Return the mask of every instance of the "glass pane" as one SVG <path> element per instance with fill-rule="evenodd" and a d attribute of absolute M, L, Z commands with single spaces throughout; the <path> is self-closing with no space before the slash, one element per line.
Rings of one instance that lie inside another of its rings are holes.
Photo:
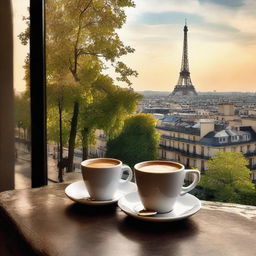
<path fill-rule="evenodd" d="M 147 160 L 157 159 L 178 161 L 188 168 L 200 169 L 203 179 L 211 176 L 210 170 L 218 167 L 219 173 L 206 187 L 202 182 L 194 192 L 202 199 L 253 204 L 255 196 L 255 190 L 252 182 L 255 178 L 256 155 L 255 140 L 256 136 L 255 109 L 255 79 L 251 67 L 255 66 L 255 59 L 251 53 L 255 51 L 255 35 L 252 24 L 256 19 L 246 4 L 237 4 L 203 3 L 182 5 L 179 10 L 170 0 L 160 6 L 158 1 L 136 1 L 136 6 L 130 1 L 80 1 L 61 0 L 47 1 L 46 12 L 48 127 L 49 176 L 53 181 L 70 181 L 81 179 L 80 162 L 84 159 L 95 157 L 114 157 L 133 167 L 135 163 Z M 236 175 L 237 165 L 229 170 L 237 181 L 243 176 L 243 186 L 234 187 L 231 181 L 223 183 L 221 196 L 214 192 L 218 191 L 212 184 L 217 180 L 222 178 L 222 171 L 227 169 L 224 163 L 229 159 L 233 165 L 238 158 L 243 168 Z M 222 165 L 218 166 L 217 161 L 210 160 L 218 156 Z M 241 24 L 239 15 L 249 22 Z M 187 184 L 191 181 L 192 176 L 186 179 Z M 239 16 L 231 15 L 235 11 Z"/>
<path fill-rule="evenodd" d="M 30 100 L 29 91 L 29 78 L 28 71 L 29 67 L 28 62 L 28 56 L 29 50 L 27 29 L 28 25 L 28 11 L 29 1 L 12 0 L 13 10 L 14 41 L 14 77 L 15 111 L 15 184 L 15 188 L 25 188 L 31 186 L 31 161 L 30 138 L 30 111 L 29 104 Z"/>

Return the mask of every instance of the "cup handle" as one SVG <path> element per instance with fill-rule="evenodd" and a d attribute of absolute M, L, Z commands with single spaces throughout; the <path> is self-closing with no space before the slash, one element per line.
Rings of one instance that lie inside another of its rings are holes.
<path fill-rule="evenodd" d="M 122 168 L 122 175 L 126 170 L 128 173 L 128 177 L 124 180 L 125 179 L 121 179 L 121 182 L 124 183 L 125 183 L 132 180 L 133 174 L 132 170 L 131 169 L 128 165 L 123 165 Z"/>
<path fill-rule="evenodd" d="M 185 187 L 183 186 L 182 185 L 182 189 L 180 194 L 181 196 L 186 194 L 186 193 L 190 191 L 194 188 L 195 188 L 198 183 L 199 183 L 200 179 L 200 172 L 198 170 L 190 169 L 189 170 L 185 170 L 185 176 L 188 173 L 192 173 L 193 175 L 193 181 L 190 185 Z"/>

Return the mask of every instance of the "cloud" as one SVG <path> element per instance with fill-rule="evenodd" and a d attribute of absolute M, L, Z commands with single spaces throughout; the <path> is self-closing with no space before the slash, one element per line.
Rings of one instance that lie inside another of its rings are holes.
<path fill-rule="evenodd" d="M 170 90 L 175 84 L 178 78 L 180 67 L 182 51 L 183 33 L 184 19 L 187 18 L 188 22 L 189 59 L 191 71 L 192 80 L 196 85 L 198 90 L 205 91 L 213 88 L 219 91 L 244 90 L 255 90 L 256 79 L 254 75 L 256 60 L 253 55 L 256 49 L 256 19 L 255 15 L 256 5 L 256 0 L 222 0 L 136 0 L 137 8 L 130 8 L 127 14 L 127 23 L 120 33 L 122 40 L 136 49 L 135 53 L 124 58 L 128 65 L 139 71 L 139 78 L 134 80 L 134 89 Z"/>
<path fill-rule="evenodd" d="M 198 35 L 203 37 L 204 36 L 210 40 L 214 40 L 219 41 L 224 40 L 233 41 L 238 43 L 253 44 L 256 42 L 256 33 L 255 29 L 256 25 L 256 20 L 255 16 L 256 4 L 256 0 L 182 0 L 136 0 L 136 8 L 130 8 L 128 14 L 128 25 L 134 25 L 138 26 L 143 25 L 155 26 L 168 25 L 179 25 L 183 26 L 185 17 L 187 18 L 189 27 L 192 29 L 197 28 Z M 165 34 L 171 33 L 173 31 L 166 31 Z M 200 35 L 200 31 L 205 34 L 204 35 Z M 153 32 L 151 32 L 153 38 L 154 37 Z"/>
<path fill-rule="evenodd" d="M 187 13 L 183 12 L 163 12 L 159 13 L 153 12 L 145 12 L 140 15 L 137 20 L 137 23 L 153 25 L 166 24 L 184 24 L 186 19 L 188 20 L 190 24 L 200 23 L 203 22 L 203 18 L 200 15 Z"/>
<path fill-rule="evenodd" d="M 162 19 L 165 24 L 172 18 L 166 17 L 161 18 L 156 16 L 156 13 L 165 15 L 169 13 L 183 13 L 187 15 L 191 15 L 193 17 L 198 16 L 202 17 L 202 20 L 206 22 L 211 23 L 221 24 L 233 27 L 237 29 L 242 32 L 249 33 L 253 33 L 256 35 L 255 31 L 256 23 L 255 15 L 256 5 L 256 0 L 181 0 L 136 0 L 136 8 L 130 8 L 128 11 L 128 22 L 139 22 L 142 16 L 148 13 L 155 13 L 154 18 L 156 19 L 152 21 L 156 22 Z M 179 17 L 175 19 L 181 23 L 179 24 L 184 24 L 184 17 L 180 18 Z M 147 20 L 150 18 L 146 16 L 145 19 Z"/>
<path fill-rule="evenodd" d="M 244 5 L 244 0 L 199 0 L 199 2 L 203 4 L 206 3 L 211 3 L 223 6 L 234 8 L 240 7 Z"/>

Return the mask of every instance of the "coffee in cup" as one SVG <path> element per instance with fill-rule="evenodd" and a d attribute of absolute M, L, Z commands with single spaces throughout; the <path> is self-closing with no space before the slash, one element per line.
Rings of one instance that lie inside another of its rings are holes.
<path fill-rule="evenodd" d="M 146 210 L 153 211 L 160 213 L 165 213 L 171 211 L 178 197 L 184 195 L 195 187 L 198 183 L 200 179 L 200 172 L 197 170 L 186 170 L 182 164 L 170 161 L 147 161 L 139 163 L 134 166 L 136 181 L 138 189 L 139 196 L 143 205 Z M 193 182 L 189 186 L 185 187 L 183 185 L 185 177 L 188 173 L 193 175 Z"/>
<path fill-rule="evenodd" d="M 81 163 L 82 176 L 89 194 L 93 200 L 112 200 L 120 182 L 127 182 L 131 180 L 133 175 L 131 170 L 129 166 L 124 166 L 120 160 L 109 158 L 96 158 L 94 159 L 90 159 L 86 160 Z M 121 179 L 122 175 L 126 170 L 128 172 L 128 176 L 126 180 Z"/>

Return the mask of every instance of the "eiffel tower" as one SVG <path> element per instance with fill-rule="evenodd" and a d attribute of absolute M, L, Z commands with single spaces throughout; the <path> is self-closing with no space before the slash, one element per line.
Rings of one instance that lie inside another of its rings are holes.
<path fill-rule="evenodd" d="M 184 32 L 183 51 L 181 69 L 178 82 L 170 96 L 197 96 L 197 93 L 191 80 L 190 75 L 189 69 L 188 54 L 188 45 L 187 36 L 188 28 L 186 23 L 185 21 Z"/>

